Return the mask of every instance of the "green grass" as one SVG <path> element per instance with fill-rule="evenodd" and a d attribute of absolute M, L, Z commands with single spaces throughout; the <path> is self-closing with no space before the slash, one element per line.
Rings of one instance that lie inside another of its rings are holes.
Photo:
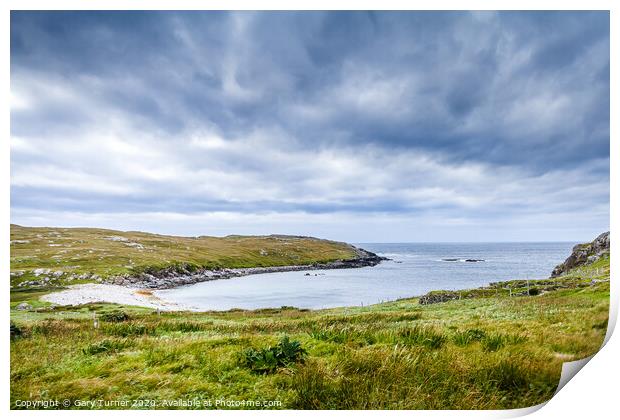
<path fill-rule="evenodd" d="M 43 282 L 46 277 L 45 286 L 59 286 L 76 283 L 96 282 L 109 277 L 157 271 L 170 268 L 190 272 L 200 269 L 263 267 L 320 263 L 353 258 L 357 255 L 349 244 L 306 237 L 282 236 L 270 236 L 184 237 L 160 235 L 140 232 L 125 232 L 103 229 L 81 228 L 39 228 L 11 225 L 11 286 L 16 287 L 24 282 L 33 281 Z M 35 275 L 35 269 L 50 270 L 43 274 Z"/>
<path fill-rule="evenodd" d="M 17 400 L 175 401 L 179 400 L 278 401 L 274 408 L 311 409 L 505 409 L 537 405 L 551 398 L 558 384 L 562 363 L 590 356 L 600 348 L 607 329 L 609 309 L 609 256 L 581 267 L 555 279 L 517 280 L 492 284 L 484 288 L 456 291 L 435 291 L 428 295 L 450 295 L 450 301 L 422 306 L 417 297 L 368 306 L 311 311 L 289 307 L 194 313 L 157 313 L 150 309 L 109 304 L 53 306 L 38 299 L 70 281 L 63 277 L 50 287 L 11 288 L 11 408 L 18 408 Z M 352 248 L 342 244 L 305 238 L 239 237 L 192 239 L 90 229 L 37 229 L 12 226 L 12 240 L 31 242 L 11 244 L 11 271 L 28 270 L 55 263 L 61 270 L 105 274 L 175 264 L 244 266 L 275 265 L 333 258 L 348 258 Z M 143 250 L 104 237 L 118 234 L 144 246 Z M 62 258 L 53 258 L 44 244 L 61 243 Z M 22 301 L 32 305 L 31 310 L 16 310 Z M 130 258 L 134 265 L 127 269 L 125 257 Z M 154 408 L 147 404 L 133 408 Z"/>
<path fill-rule="evenodd" d="M 536 296 L 476 297 L 431 305 L 419 305 L 417 299 L 406 299 L 371 306 L 308 311 L 287 307 L 267 310 L 190 313 L 156 313 L 151 310 L 113 305 L 88 305 L 54 308 L 36 307 L 29 311 L 11 310 L 11 318 L 19 332 L 11 341 L 11 401 L 39 399 L 168 400 L 180 399 L 279 400 L 281 408 L 312 409 L 498 409 L 531 406 L 550 399 L 559 381 L 562 363 L 591 355 L 599 349 L 605 334 L 609 307 L 609 281 L 603 281 L 585 286 L 550 290 Z M 282 351 L 283 337 L 296 345 Z M 93 312 L 98 313 L 98 329 L 94 325 Z"/>
<path fill-rule="evenodd" d="M 88 355 L 95 355 L 103 353 L 117 352 L 122 350 L 130 346 L 126 340 L 115 340 L 105 339 L 99 342 L 91 344 L 82 349 L 83 354 Z"/>
<path fill-rule="evenodd" d="M 589 287 L 592 283 L 609 281 L 610 275 L 610 261 L 608 253 L 594 263 L 581 266 L 573 269 L 564 275 L 560 277 L 545 279 L 523 280 L 514 280 L 491 283 L 489 286 L 455 291 L 443 290 L 436 290 L 428 293 L 423 297 L 428 297 L 439 296 L 444 298 L 443 301 L 482 298 L 505 297 L 527 295 L 534 296 L 557 290 L 566 289 L 584 288 Z"/>

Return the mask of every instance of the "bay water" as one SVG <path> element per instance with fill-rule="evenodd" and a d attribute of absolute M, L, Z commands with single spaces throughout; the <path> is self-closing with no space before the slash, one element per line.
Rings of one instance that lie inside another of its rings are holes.
<path fill-rule="evenodd" d="M 274 308 L 285 306 L 313 309 L 347 306 L 367 305 L 402 298 L 422 295 L 432 290 L 455 290 L 483 286 L 492 282 L 516 279 L 535 279 L 548 278 L 553 268 L 564 260 L 570 253 L 573 243 L 537 243 L 377 243 L 355 244 L 360 247 L 391 259 L 373 267 L 346 269 L 302 271 L 260 274 L 236 278 L 211 281 L 154 292 L 158 296 L 169 301 L 189 306 L 197 310 L 214 310 Z"/>

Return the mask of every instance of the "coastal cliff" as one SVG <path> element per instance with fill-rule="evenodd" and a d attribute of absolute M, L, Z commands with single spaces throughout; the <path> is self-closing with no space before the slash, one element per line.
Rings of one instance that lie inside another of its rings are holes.
<path fill-rule="evenodd" d="M 603 257 L 608 256 L 610 251 L 610 231 L 601 234 L 595 239 L 592 242 L 575 245 L 570 256 L 561 264 L 555 267 L 551 274 L 552 278 L 561 276 L 567 273 L 571 270 L 578 267 L 591 264 L 597 261 Z"/>

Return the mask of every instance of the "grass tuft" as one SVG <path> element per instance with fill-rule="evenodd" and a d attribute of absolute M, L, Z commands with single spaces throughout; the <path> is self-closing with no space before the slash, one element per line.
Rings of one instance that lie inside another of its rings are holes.
<path fill-rule="evenodd" d="M 145 335 L 151 335 L 155 333 L 155 328 L 151 326 L 137 323 L 120 323 L 118 324 L 114 323 L 112 324 L 103 325 L 102 330 L 105 334 L 123 337 Z"/>
<path fill-rule="evenodd" d="M 83 355 L 96 355 L 102 353 L 106 353 L 117 352 L 122 350 L 129 346 L 129 342 L 126 340 L 114 340 L 106 339 L 99 342 L 91 344 L 86 347 L 82 349 Z"/>
<path fill-rule="evenodd" d="M 489 352 L 494 352 L 499 350 L 504 347 L 506 343 L 506 339 L 503 335 L 498 333 L 495 333 L 490 335 L 485 336 L 481 341 L 482 347 L 484 351 Z"/>
<path fill-rule="evenodd" d="M 426 346 L 432 349 L 438 349 L 442 347 L 446 340 L 446 335 L 431 328 L 425 328 L 418 326 L 408 327 L 400 329 L 397 333 L 397 341 L 406 345 L 421 345 Z"/>

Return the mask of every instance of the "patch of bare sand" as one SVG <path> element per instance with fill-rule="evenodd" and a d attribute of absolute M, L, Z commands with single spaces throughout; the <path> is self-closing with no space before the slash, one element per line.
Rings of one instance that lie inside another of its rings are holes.
<path fill-rule="evenodd" d="M 131 288 L 123 286 L 104 284 L 80 284 L 70 286 L 66 289 L 61 291 L 42 296 L 40 300 L 60 305 L 78 305 L 82 304 L 102 302 L 145 307 L 169 311 L 195 310 L 194 308 L 166 301 L 156 296 L 149 290 Z"/>

